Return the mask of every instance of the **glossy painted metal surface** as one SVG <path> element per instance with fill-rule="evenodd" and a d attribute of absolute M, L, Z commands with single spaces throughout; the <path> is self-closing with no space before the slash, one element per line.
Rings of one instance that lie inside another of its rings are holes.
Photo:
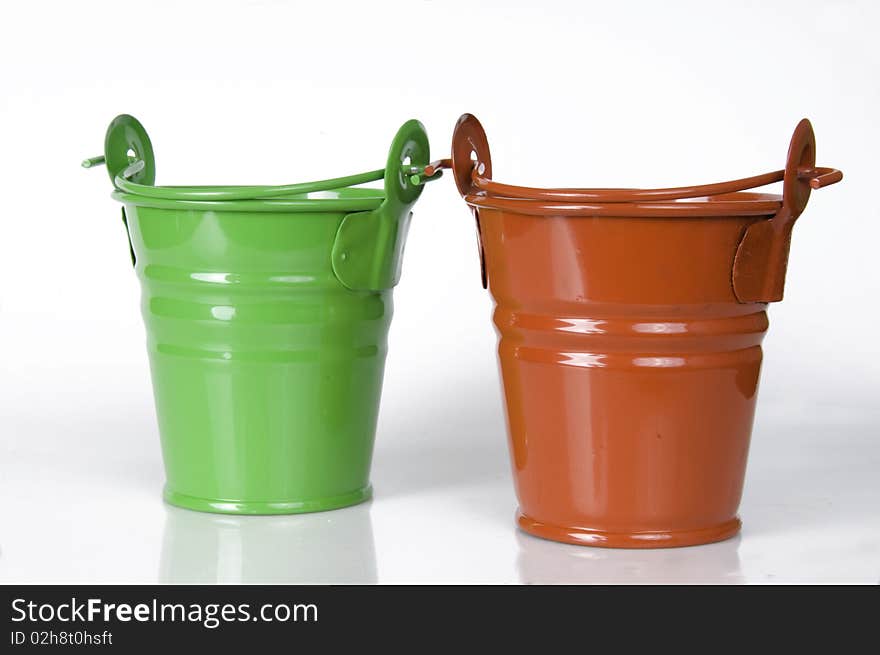
<path fill-rule="evenodd" d="M 421 191 L 403 171 L 403 163 L 421 165 L 428 161 L 428 142 L 422 125 L 413 120 L 405 124 L 394 138 L 386 169 L 359 176 L 283 187 L 153 187 L 155 168 L 148 136 L 136 119 L 123 115 L 110 125 L 105 156 L 88 161 L 89 165 L 106 161 L 115 186 L 114 197 L 122 202 L 136 271 L 142 286 L 142 305 L 167 479 L 164 498 L 174 505 L 202 511 L 247 514 L 275 514 L 327 510 L 360 502 L 370 497 L 369 474 L 392 308 L 392 288 L 397 282 L 410 211 Z M 368 179 L 384 179 L 384 190 L 351 188 Z"/>
<path fill-rule="evenodd" d="M 451 167 L 460 191 L 476 216 L 484 274 L 496 303 L 494 321 L 500 336 L 499 353 L 521 527 L 534 535 L 560 541 L 598 546 L 646 548 L 691 545 L 731 538 L 741 528 L 737 512 L 742 491 L 762 358 L 761 342 L 767 328 L 766 302 L 781 298 L 791 225 L 806 203 L 810 189 L 840 180 L 839 171 L 815 168 L 813 133 L 806 120 L 795 130 L 786 170 L 728 183 L 663 190 L 601 189 L 530 189 L 494 183 L 486 135 L 474 116 L 464 115 L 455 129 Z M 784 197 L 743 192 L 746 188 L 784 179 Z"/>

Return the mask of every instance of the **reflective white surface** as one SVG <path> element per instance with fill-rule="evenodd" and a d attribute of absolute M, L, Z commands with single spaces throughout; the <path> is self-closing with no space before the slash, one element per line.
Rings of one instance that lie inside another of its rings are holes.
<path fill-rule="evenodd" d="M 880 582 L 880 365 L 877 256 L 880 216 L 876 179 L 880 101 L 877 2 L 798 0 L 737 6 L 700 2 L 587 3 L 467 2 L 334 3 L 154 1 L 148 6 L 102 0 L 85 13 L 78 3 L 9 3 L 0 31 L 0 79 L 0 178 L 3 182 L 0 218 L 0 582 L 372 582 L 627 583 Z M 101 151 L 106 124 L 120 111 L 137 114 L 151 134 L 162 184 L 274 184 L 326 178 L 383 166 L 391 137 L 404 120 L 417 116 L 428 128 L 434 157 L 447 156 L 454 121 L 465 110 L 477 114 L 488 130 L 496 175 L 509 183 L 564 186 L 676 186 L 736 178 L 782 167 L 792 127 L 807 115 L 817 131 L 818 163 L 843 169 L 844 182 L 815 193 L 794 231 L 784 302 L 772 307 L 738 539 L 709 546 L 663 551 L 608 551 L 549 543 L 517 533 L 487 291 L 480 288 L 473 219 L 448 176 L 428 186 L 414 211 L 395 303 L 373 472 L 375 500 L 363 506 L 308 516 L 240 518 L 203 515 L 167 507 L 160 501 L 163 476 L 135 278 L 118 210 L 105 171 L 83 171 L 78 161 Z M 107 55 L 108 35 L 116 35 L 119 52 L 142 40 L 148 49 L 138 57 Z M 462 15 L 479 28 L 462 32 Z M 291 25 L 313 25 L 292 38 Z"/>

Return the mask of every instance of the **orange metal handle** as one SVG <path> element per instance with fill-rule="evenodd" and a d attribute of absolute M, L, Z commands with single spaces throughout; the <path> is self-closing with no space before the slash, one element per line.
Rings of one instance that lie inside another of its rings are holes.
<path fill-rule="evenodd" d="M 478 174 L 477 165 L 475 161 L 471 170 L 471 180 L 475 188 L 495 197 L 579 203 L 625 203 L 679 200 L 728 194 L 757 188 L 781 181 L 786 177 L 784 169 L 736 180 L 701 185 L 655 189 L 600 188 L 592 189 L 568 188 L 550 189 L 518 186 L 500 183 Z M 836 169 L 823 167 L 805 167 L 797 170 L 797 179 L 807 181 L 811 189 L 818 189 L 839 182 L 842 178 L 842 172 Z M 452 159 L 442 159 L 429 165 L 425 170 L 427 175 L 432 175 L 439 169 L 452 167 Z"/>
<path fill-rule="evenodd" d="M 560 202 L 585 202 L 618 203 L 664 201 L 695 198 L 726 194 L 753 189 L 782 181 L 786 171 L 780 170 L 760 175 L 724 182 L 701 185 L 660 189 L 626 189 L 620 188 L 588 189 L 565 188 L 551 189 L 524 187 L 499 183 L 479 175 L 475 166 L 471 175 L 475 187 L 492 195 L 501 197 L 544 200 Z M 813 190 L 839 182 L 842 178 L 842 173 L 838 169 L 814 167 L 799 169 L 797 174 L 799 179 L 807 180 Z"/>
<path fill-rule="evenodd" d="M 463 196 L 480 192 L 492 197 L 570 203 L 592 204 L 597 203 L 638 203 L 680 200 L 728 194 L 753 189 L 785 180 L 787 168 L 755 176 L 723 182 L 691 186 L 656 189 L 606 188 L 589 189 L 583 188 L 536 188 L 504 184 L 491 179 L 491 161 L 485 132 L 477 119 L 467 113 L 458 120 L 453 139 L 452 158 L 432 162 L 425 170 L 426 176 L 445 168 L 452 168 L 459 190 Z M 815 167 L 814 159 L 809 165 L 800 165 L 797 170 L 796 179 L 807 180 L 811 188 L 815 189 L 835 183 L 842 179 L 842 173 L 836 169 Z"/>

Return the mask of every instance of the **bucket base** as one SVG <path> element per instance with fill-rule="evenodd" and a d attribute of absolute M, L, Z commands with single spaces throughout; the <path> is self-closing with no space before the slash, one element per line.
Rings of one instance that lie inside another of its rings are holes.
<path fill-rule="evenodd" d="M 203 498 L 180 494 L 166 487 L 163 493 L 164 500 L 169 504 L 186 509 L 204 512 L 227 514 L 250 515 L 273 515 L 317 512 L 331 510 L 358 504 L 372 498 L 372 486 L 369 485 L 353 492 L 325 498 L 301 501 L 244 501 Z"/>
<path fill-rule="evenodd" d="M 629 548 L 633 549 L 664 548 L 692 546 L 726 540 L 738 534 L 741 528 L 741 520 L 737 518 L 711 527 L 694 530 L 674 531 L 648 531 L 628 533 L 614 533 L 590 528 L 555 526 L 532 519 L 520 512 L 517 516 L 517 523 L 520 528 L 531 535 L 559 542 L 605 548 Z"/>

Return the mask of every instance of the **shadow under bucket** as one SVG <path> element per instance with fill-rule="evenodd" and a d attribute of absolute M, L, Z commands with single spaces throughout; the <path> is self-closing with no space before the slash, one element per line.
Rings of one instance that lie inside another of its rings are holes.
<path fill-rule="evenodd" d="M 370 498 L 369 474 L 392 308 L 392 288 L 397 283 L 411 208 L 421 192 L 421 179 L 410 174 L 428 159 L 428 139 L 420 122 L 408 121 L 393 140 L 386 169 L 333 180 L 281 186 L 211 187 L 156 187 L 152 145 L 140 122 L 123 114 L 108 127 L 104 154 L 83 164 L 106 163 L 115 188 L 113 197 L 121 202 L 136 271 L 142 287 L 142 305 L 166 474 L 165 498 L 170 504 L 201 511 L 243 514 L 279 514 L 328 510 L 357 503 Z M 352 186 L 384 179 L 384 190 Z"/>
<path fill-rule="evenodd" d="M 841 180 L 840 171 L 815 167 L 815 140 L 809 121 L 802 121 L 795 131 L 784 170 L 732 182 L 674 189 L 534 189 L 494 182 L 486 135 L 476 118 L 464 114 L 454 130 L 452 159 L 436 163 L 432 168 L 452 167 L 459 191 L 476 216 L 483 276 L 496 302 L 494 321 L 500 335 L 499 354 L 521 528 L 539 537 L 592 546 L 646 548 L 692 545 L 728 539 L 741 529 L 737 513 L 743 485 L 762 356 L 760 345 L 768 325 L 766 303 L 781 300 L 792 225 L 805 207 L 811 190 Z M 752 188 L 783 181 L 783 196 L 745 192 Z"/>

